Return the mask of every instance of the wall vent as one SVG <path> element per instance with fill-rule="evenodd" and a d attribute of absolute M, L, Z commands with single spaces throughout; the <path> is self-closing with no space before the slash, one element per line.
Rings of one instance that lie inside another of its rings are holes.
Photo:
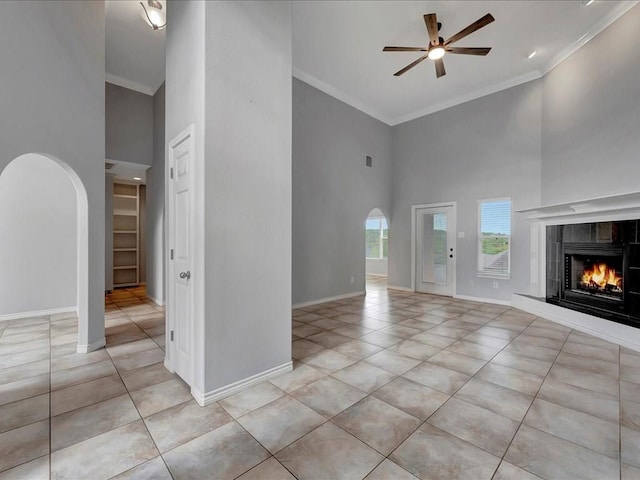
<path fill-rule="evenodd" d="M 372 166 L 372 156 L 366 155 L 365 158 L 365 163 L 366 167 L 371 168 Z"/>

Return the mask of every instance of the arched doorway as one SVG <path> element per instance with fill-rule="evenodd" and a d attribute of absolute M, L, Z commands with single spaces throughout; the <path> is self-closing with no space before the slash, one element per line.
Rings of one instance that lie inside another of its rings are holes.
<path fill-rule="evenodd" d="M 386 290 L 387 284 L 388 233 L 389 231 L 389 223 L 386 216 L 382 210 L 378 208 L 373 208 L 369 213 L 365 222 L 365 265 L 366 291 Z"/>
<path fill-rule="evenodd" d="M 0 173 L 0 253 L 4 257 L 0 271 L 0 318 L 14 319 L 44 315 L 52 315 L 75 309 L 78 317 L 78 353 L 86 353 L 104 345 L 104 339 L 93 344 L 89 340 L 89 280 L 88 276 L 89 264 L 88 199 L 84 184 L 74 170 L 66 163 L 49 155 L 37 153 L 28 153 L 15 158 Z"/>

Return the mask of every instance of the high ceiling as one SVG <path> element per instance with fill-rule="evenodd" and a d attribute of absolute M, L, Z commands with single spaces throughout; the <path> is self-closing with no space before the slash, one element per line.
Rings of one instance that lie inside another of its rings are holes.
<path fill-rule="evenodd" d="M 391 125 L 399 123 L 539 77 L 639 2 L 635 1 L 597 0 L 585 7 L 586 0 L 464 1 L 329 1 L 300 1 L 293 1 L 293 68 L 294 76 Z M 107 79 L 151 95 L 164 80 L 164 31 L 154 32 L 141 19 L 139 1 L 107 0 Z M 456 46 L 493 47 L 487 57 L 446 55 L 444 59 L 447 75 L 437 80 L 431 60 L 426 60 L 399 78 L 392 74 L 420 56 L 414 53 L 382 53 L 384 45 L 423 46 L 428 42 L 422 14 L 436 12 L 443 25 L 440 36 L 447 38 L 487 13 L 492 13 L 496 21 L 460 41 Z M 526 58 L 533 49 L 539 53 L 531 59 Z"/>

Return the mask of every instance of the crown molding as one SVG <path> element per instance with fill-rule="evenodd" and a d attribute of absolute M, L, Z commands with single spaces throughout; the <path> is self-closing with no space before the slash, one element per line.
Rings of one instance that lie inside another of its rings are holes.
<path fill-rule="evenodd" d="M 634 7 L 640 3 L 640 0 L 621 1 L 615 8 L 613 8 L 604 16 L 588 31 L 576 41 L 551 58 L 541 70 L 542 77 L 575 52 Z"/>
<path fill-rule="evenodd" d="M 332 86 L 302 71 L 296 67 L 292 67 L 292 76 L 298 79 L 333 97 L 350 106 L 384 123 L 388 125 L 392 125 L 391 120 L 385 116 L 365 105 L 351 96 Z"/>
<path fill-rule="evenodd" d="M 112 84 L 132 90 L 149 96 L 154 96 L 155 92 L 152 88 L 137 82 L 126 79 L 112 74 L 106 73 L 105 76 L 105 81 Z"/>

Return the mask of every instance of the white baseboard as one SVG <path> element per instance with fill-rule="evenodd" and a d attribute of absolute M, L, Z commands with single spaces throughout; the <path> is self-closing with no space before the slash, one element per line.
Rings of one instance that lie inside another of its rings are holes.
<path fill-rule="evenodd" d="M 387 289 L 402 291 L 409 292 L 414 292 L 414 290 L 410 288 L 406 287 L 390 285 L 389 286 L 388 284 Z"/>
<path fill-rule="evenodd" d="M 292 305 L 292 309 L 295 309 L 314 305 L 333 301 L 340 300 L 353 297 L 365 295 L 367 291 L 360 291 L 356 292 L 329 297 L 319 299 Z"/>
<path fill-rule="evenodd" d="M 388 276 L 387 274 L 377 273 L 368 273 L 367 271 L 366 276 L 370 276 L 379 277 L 387 278 Z"/>
<path fill-rule="evenodd" d="M 192 387 L 190 392 L 200 406 L 206 406 L 257 384 L 293 370 L 292 360 L 281 365 L 264 371 L 254 375 L 219 388 L 209 392 L 203 393 Z"/>
<path fill-rule="evenodd" d="M 485 303 L 494 304 L 506 306 L 512 306 L 512 301 L 503 300 L 488 298 L 477 297 L 465 295 L 454 295 L 453 299 L 454 298 L 458 299 L 471 301 Z"/>
<path fill-rule="evenodd" d="M 88 353 L 99 349 L 105 346 L 106 344 L 106 340 L 103 336 L 103 338 L 97 341 L 87 345 L 88 344 L 78 344 L 77 347 L 77 353 Z"/>
<path fill-rule="evenodd" d="M 159 306 L 165 306 L 165 303 L 162 301 L 148 294 L 146 294 L 146 298 L 147 298 L 152 301 Z"/>
<path fill-rule="evenodd" d="M 512 298 L 512 306 L 519 309 L 536 315 L 568 327 L 640 352 L 640 329 L 621 324 L 583 313 L 548 303 L 543 299 L 537 299 L 522 295 L 514 294 Z"/>
<path fill-rule="evenodd" d="M 76 312 L 78 307 L 74 306 L 72 307 L 63 307 L 59 308 L 25 312 L 21 312 L 9 314 L 0 314 L 0 322 L 4 321 L 20 319 L 36 317 L 48 316 L 56 314 Z"/>

